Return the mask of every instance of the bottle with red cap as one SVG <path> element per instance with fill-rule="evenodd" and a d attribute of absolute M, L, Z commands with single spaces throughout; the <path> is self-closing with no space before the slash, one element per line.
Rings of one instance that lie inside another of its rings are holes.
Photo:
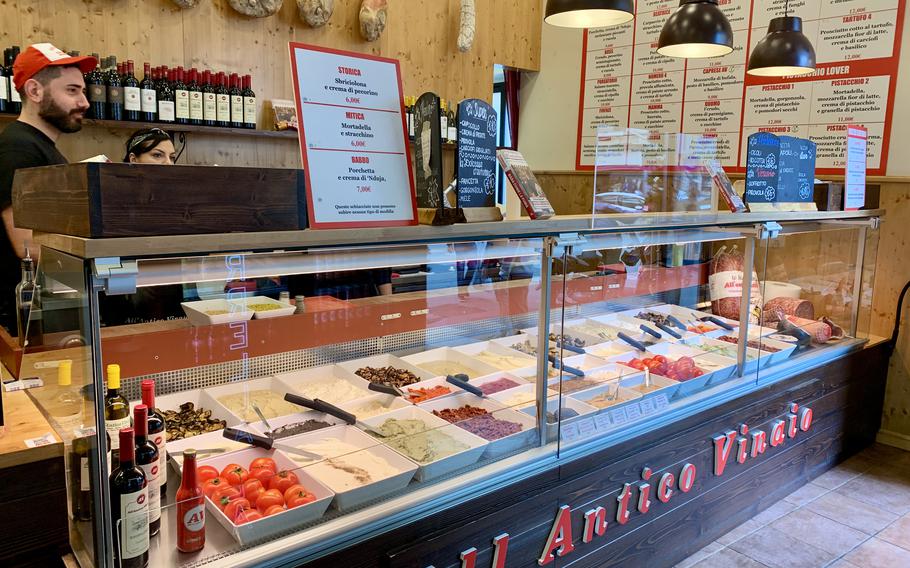
<path fill-rule="evenodd" d="M 134 428 L 124 428 L 119 431 L 119 466 L 110 475 L 111 517 L 113 524 L 113 544 L 115 560 L 114 564 L 123 568 L 142 568 L 148 565 L 149 557 L 149 506 L 148 483 L 144 473 L 135 463 Z"/>
<path fill-rule="evenodd" d="M 134 64 L 133 60 L 128 60 L 125 69 L 126 74 L 123 80 L 124 102 L 124 115 L 126 120 L 131 121 L 139 121 L 141 109 L 141 93 L 140 84 L 134 73 Z"/>
<path fill-rule="evenodd" d="M 230 80 L 229 92 L 231 103 L 231 128 L 243 128 L 244 124 L 244 109 L 242 92 L 240 88 L 239 76 L 235 73 L 231 73 Z"/>
<path fill-rule="evenodd" d="M 218 72 L 216 78 L 216 114 L 217 126 L 226 127 L 230 127 L 231 115 L 231 105 L 230 96 L 226 82 L 226 77 L 224 72 Z"/>
<path fill-rule="evenodd" d="M 149 533 L 152 537 L 159 533 L 161 521 L 161 498 L 159 480 L 160 465 L 158 448 L 148 439 L 148 407 L 143 404 L 139 404 L 134 407 L 135 457 L 135 462 L 142 470 L 146 477 L 148 490 Z"/>
<path fill-rule="evenodd" d="M 216 126 L 217 119 L 216 108 L 216 90 L 212 82 L 212 75 L 210 70 L 204 70 L 202 74 L 202 79 L 201 88 L 203 96 L 203 125 L 208 126 Z"/>
<path fill-rule="evenodd" d="M 141 383 L 141 393 L 142 403 L 148 407 L 148 436 L 158 449 L 160 462 L 159 469 L 159 476 L 162 499 L 166 493 L 167 474 L 166 435 L 166 423 L 163 415 L 155 406 L 155 382 L 152 380 L 143 380 Z"/>
<path fill-rule="evenodd" d="M 185 72 L 183 66 L 178 66 L 176 72 L 176 79 L 173 86 L 175 94 L 175 122 L 179 124 L 189 124 L 190 118 L 190 111 L 189 92 L 185 80 Z"/>
<path fill-rule="evenodd" d="M 243 88 L 242 92 L 244 113 L 244 128 L 255 129 L 257 124 L 257 106 L 256 95 L 251 86 L 251 75 L 244 75 L 242 80 Z"/>
<path fill-rule="evenodd" d="M 189 81 L 187 84 L 187 91 L 189 92 L 190 114 L 189 124 L 193 125 L 201 125 L 203 120 L 203 93 L 198 81 L 199 77 L 197 69 L 191 68 L 189 74 Z"/>
<path fill-rule="evenodd" d="M 182 552 L 193 552 L 201 550 L 205 544 L 205 504 L 203 492 L 197 482 L 196 449 L 188 449 L 183 452 L 182 475 L 182 481 L 176 495 L 177 543 L 177 549 Z"/>

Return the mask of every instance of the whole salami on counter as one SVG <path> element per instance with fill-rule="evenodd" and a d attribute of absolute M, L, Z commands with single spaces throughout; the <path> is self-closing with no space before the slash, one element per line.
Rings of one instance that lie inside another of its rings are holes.
<path fill-rule="evenodd" d="M 713 314 L 726 318 L 739 321 L 744 279 L 743 271 L 745 262 L 743 253 L 734 245 L 730 250 L 725 245 L 715 254 L 709 265 L 709 289 Z M 757 307 L 762 305 L 761 293 L 758 283 L 757 275 L 752 271 L 750 302 L 751 306 L 750 313 L 755 313 Z M 750 321 L 757 322 L 757 317 L 750 317 Z"/>
<path fill-rule="evenodd" d="M 784 316 L 794 316 L 809 320 L 815 319 L 815 312 L 813 304 L 807 300 L 787 297 L 780 297 L 769 300 L 764 306 L 762 316 L 762 325 L 767 326 L 774 326 Z"/>

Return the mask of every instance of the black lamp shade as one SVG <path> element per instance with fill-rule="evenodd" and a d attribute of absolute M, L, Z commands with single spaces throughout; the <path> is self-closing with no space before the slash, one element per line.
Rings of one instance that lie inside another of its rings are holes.
<path fill-rule="evenodd" d="M 788 76 L 808 74 L 814 72 L 816 67 L 816 56 L 814 48 L 809 40 L 802 32 L 802 21 L 800 17 L 776 17 L 771 20 L 767 35 L 759 41 L 750 57 L 747 72 L 752 75 L 761 76 Z"/>
<path fill-rule="evenodd" d="M 658 53 L 666 56 L 684 58 L 702 58 L 723 56 L 733 51 L 733 33 L 730 23 L 717 4 L 717 0 L 680 0 L 680 6 L 668 19 L 663 27 L 658 40 Z"/>
<path fill-rule="evenodd" d="M 548 0 L 546 5 L 545 22 L 554 26 L 574 28 L 595 28 L 619 25 L 634 19 L 634 0 Z"/>

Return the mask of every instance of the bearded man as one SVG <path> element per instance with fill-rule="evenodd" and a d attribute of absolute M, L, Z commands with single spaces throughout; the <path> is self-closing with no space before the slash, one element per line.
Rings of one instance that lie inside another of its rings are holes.
<path fill-rule="evenodd" d="M 20 278 L 20 259 L 25 256 L 27 243 L 31 238 L 31 231 L 15 227 L 12 208 L 12 187 L 14 175 L 17 169 L 67 163 L 66 158 L 56 149 L 55 143 L 61 134 L 76 132 L 81 130 L 83 115 L 90 106 L 84 94 L 85 86 L 83 75 L 95 68 L 96 62 L 93 57 L 72 57 L 47 42 L 31 45 L 17 57 L 13 67 L 13 82 L 22 99 L 22 110 L 18 120 L 8 125 L 0 135 L 0 210 L 2 214 L 2 229 L 0 233 L 0 324 L 15 332 L 16 326 L 15 303 L 15 288 Z"/>

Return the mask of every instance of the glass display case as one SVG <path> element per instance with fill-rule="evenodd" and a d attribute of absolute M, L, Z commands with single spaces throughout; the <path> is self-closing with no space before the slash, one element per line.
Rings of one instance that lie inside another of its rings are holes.
<path fill-rule="evenodd" d="M 649 216 L 646 227 L 630 227 L 625 219 L 592 223 L 590 217 L 453 227 L 95 240 L 45 235 L 39 267 L 42 330 L 24 356 L 20 375 L 39 376 L 45 386 L 28 390 L 66 442 L 73 547 L 82 566 L 118 566 L 119 542 L 133 539 L 155 513 L 155 491 L 146 491 L 147 507 L 122 509 L 107 474 L 118 467 L 119 432 L 143 401 L 164 416 L 159 467 L 150 464 L 146 476 L 160 483 L 160 532 L 150 537 L 150 566 L 242 565 L 301 562 L 423 518 L 558 465 L 560 461 L 656 428 L 862 348 L 868 328 L 878 211 L 849 213 L 738 215 Z M 189 554 L 177 550 L 178 526 L 189 521 L 176 499 L 185 451 L 196 449 L 205 498 L 205 547 Z"/>

